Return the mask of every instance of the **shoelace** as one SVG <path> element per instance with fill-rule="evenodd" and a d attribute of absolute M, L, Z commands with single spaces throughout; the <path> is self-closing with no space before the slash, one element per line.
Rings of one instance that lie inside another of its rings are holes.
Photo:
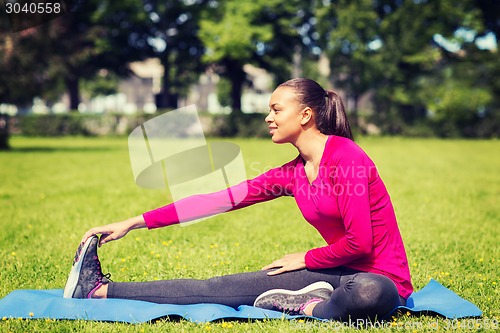
<path fill-rule="evenodd" d="M 103 280 L 104 278 L 108 281 L 105 283 L 109 282 L 113 282 L 113 280 L 109 277 L 111 277 L 111 273 L 103 274 L 102 273 L 97 277 L 99 278 L 95 281 L 94 285 L 97 286 L 100 284 L 103 284 Z"/>
<path fill-rule="evenodd" d="M 111 277 L 111 273 L 102 274 L 104 273 L 102 273 L 100 261 L 97 256 L 94 256 L 93 258 L 96 263 L 97 266 L 96 267 L 97 281 L 96 279 L 95 286 L 96 286 L 102 282 L 104 278 L 108 280 L 109 281 L 113 282 L 110 277 Z"/>
<path fill-rule="evenodd" d="M 109 277 L 111 277 L 111 273 L 107 272 L 109 273 L 104 274 L 103 277 L 104 279 L 105 277 L 108 281 L 113 282 L 113 280 Z"/>

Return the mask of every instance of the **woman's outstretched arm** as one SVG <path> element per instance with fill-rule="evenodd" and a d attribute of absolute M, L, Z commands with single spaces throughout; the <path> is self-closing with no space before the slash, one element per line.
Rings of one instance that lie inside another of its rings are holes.
<path fill-rule="evenodd" d="M 124 237 L 130 230 L 142 228 L 158 228 L 189 221 L 230 211 L 243 208 L 256 203 L 270 200 L 285 195 L 291 195 L 290 182 L 293 166 L 296 162 L 295 159 L 280 167 L 269 170 L 256 178 L 245 181 L 230 188 L 220 191 L 207 194 L 194 195 L 126 220 L 90 229 L 83 235 L 82 243 L 92 236 L 98 234 L 102 235 L 99 246 L 111 241 Z M 241 197 L 238 203 L 233 202 L 233 197 Z"/>

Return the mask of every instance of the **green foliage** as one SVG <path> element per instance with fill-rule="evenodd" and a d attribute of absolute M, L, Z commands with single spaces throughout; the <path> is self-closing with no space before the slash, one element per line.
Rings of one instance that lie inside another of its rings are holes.
<path fill-rule="evenodd" d="M 492 97 L 488 91 L 483 89 L 470 87 L 456 82 L 447 82 L 447 86 L 439 86 L 434 89 L 435 95 L 433 101 L 429 103 L 428 107 L 429 111 L 435 113 L 435 117 L 439 119 L 452 118 L 450 119 L 467 121 L 472 119 L 482 109 L 491 102 Z"/>
<path fill-rule="evenodd" d="M 383 74 L 382 78 L 375 88 L 375 104 L 379 119 L 379 123 L 403 121 L 404 126 L 411 125 L 423 119 L 427 116 L 428 111 L 434 111 L 435 105 L 431 105 L 434 101 L 448 99 L 447 105 L 459 103 L 457 93 L 450 94 L 450 89 L 436 90 L 434 84 L 438 86 L 443 83 L 439 78 L 447 71 L 455 74 L 450 80 L 461 80 L 464 89 L 476 89 L 471 83 L 474 79 L 470 72 L 461 72 L 459 68 L 461 62 L 469 56 L 471 50 L 460 51 L 455 53 L 448 50 L 444 44 L 437 43 L 435 38 L 438 35 L 458 43 L 460 47 L 466 48 L 465 42 L 455 36 L 459 29 L 475 31 L 479 34 L 483 29 L 480 10 L 470 0 L 454 1 L 445 0 L 428 2 L 404 1 L 400 2 L 394 1 L 380 2 L 378 10 L 381 21 L 379 32 L 382 45 L 380 52 Z M 422 99 L 422 94 L 431 90 L 434 97 Z M 437 96 L 443 92 L 447 96 Z M 477 111 L 469 109 L 470 114 Z"/>
<path fill-rule="evenodd" d="M 201 60 L 205 48 L 200 39 L 200 18 L 203 12 L 208 9 L 206 0 L 194 1 L 175 0 L 171 1 L 151 0 L 133 0 L 140 6 L 141 20 L 124 34 L 124 38 L 128 38 L 132 34 L 136 40 L 131 47 L 145 57 L 158 58 L 163 66 L 164 72 L 162 80 L 162 87 L 157 99 L 157 108 L 176 108 L 179 97 L 187 96 L 189 87 L 197 81 L 200 73 L 205 69 Z"/>
<path fill-rule="evenodd" d="M 83 116 L 78 114 L 78 115 L 65 114 L 63 115 L 46 115 L 28 116 L 20 117 L 18 126 L 22 129 L 22 133 L 27 136 L 51 136 L 74 135 L 89 135 L 90 133 L 86 130 L 82 124 Z"/>
<path fill-rule="evenodd" d="M 343 0 L 335 2 L 335 5 L 329 5 L 319 8 L 320 21 L 318 28 L 322 36 L 322 45 L 325 52 L 331 60 L 330 64 L 331 76 L 331 82 L 334 87 L 344 89 L 348 98 L 354 101 L 354 105 L 351 110 L 354 126 L 358 125 L 358 101 L 364 93 L 373 88 L 373 83 L 379 79 L 381 74 L 380 58 L 371 43 L 378 41 L 377 14 L 371 0 L 360 0 L 352 1 Z"/>
<path fill-rule="evenodd" d="M 246 79 L 246 74 L 243 70 L 244 64 L 252 64 L 266 69 L 275 74 L 277 81 L 281 82 L 289 78 L 292 58 L 295 49 L 303 44 L 296 29 L 309 20 L 310 16 L 305 14 L 307 9 L 305 5 L 308 1 L 292 1 L 266 0 L 244 1 L 228 0 L 219 2 L 213 9 L 205 12 L 200 23 L 200 37 L 206 48 L 203 58 L 206 63 L 213 66 L 220 74 L 231 82 L 231 91 L 230 96 L 232 112 L 241 113 L 241 96 Z M 297 10 L 303 15 L 299 17 Z"/>
<path fill-rule="evenodd" d="M 220 78 L 216 85 L 217 89 L 217 98 L 220 105 L 224 107 L 232 105 L 231 96 L 231 82 L 227 79 L 223 77 L 221 78 Z"/>
<path fill-rule="evenodd" d="M 15 131 L 25 136 L 55 137 L 66 136 L 80 136 L 127 135 L 135 128 L 144 122 L 153 117 L 153 115 L 147 114 L 128 115 L 112 114 L 88 114 L 70 113 L 68 114 L 28 115 L 15 117 L 16 121 L 16 127 Z"/>
<path fill-rule="evenodd" d="M 83 93 L 85 93 L 89 98 L 93 98 L 99 96 L 106 96 L 116 94 L 118 90 L 119 78 L 116 74 L 108 72 L 107 70 L 101 70 L 96 76 L 87 80 L 83 80 L 81 85 Z"/>
<path fill-rule="evenodd" d="M 131 172 L 126 138 L 34 138 L 12 137 L 12 151 L 0 153 L 0 172 L 2 183 L 0 190 L 0 212 L 4 221 L 0 235 L 0 299 L 15 289 L 46 289 L 63 288 L 76 249 L 83 233 L 91 227 L 126 219 L 171 202 L 162 190 L 146 190 L 136 186 Z M 391 195 L 407 251 L 414 287 L 419 290 L 432 278 L 478 306 L 485 313 L 478 323 L 500 319 L 499 225 L 500 213 L 498 203 L 500 156 L 492 153 L 500 149 L 498 140 L 484 141 L 357 137 L 357 142 L 373 159 Z M 324 242 L 315 230 L 304 221 L 292 198 L 282 198 L 218 216 L 190 226 L 134 231 L 121 240 L 107 244 L 99 250 L 103 269 L 112 273 L 114 281 L 146 281 L 155 279 L 200 278 L 257 270 L 285 254 L 322 246 Z M 221 321 L 209 324 L 194 324 L 183 320 L 165 319 L 138 325 L 84 321 L 22 320 L 6 318 L 0 321 L 0 332 L 291 332 L 366 332 L 360 329 L 344 328 L 333 322 L 273 320 L 253 321 Z M 270 140 L 238 139 L 233 141 L 241 147 L 248 176 L 252 177 L 294 158 L 298 152 L 289 145 L 275 145 Z M 422 325 L 409 331 L 428 332 L 445 331 L 450 323 L 476 326 L 467 319 L 451 321 L 428 315 L 416 316 L 403 313 L 390 320 L 387 328 L 366 329 L 370 332 L 400 332 L 407 325 Z M 466 326 L 453 332 L 470 332 L 472 328 Z"/>
<path fill-rule="evenodd" d="M 370 119 L 386 134 L 403 134 L 414 125 L 413 134 L 420 132 L 422 123 L 440 135 L 496 136 L 498 124 L 490 124 L 484 119 L 497 120 L 495 113 L 500 112 L 500 63 L 497 49 L 481 50 L 476 42 L 487 36 L 500 41 L 500 2 L 484 0 L 445 0 L 435 1 L 389 0 L 374 1 L 370 0 L 258 0 L 248 1 L 226 0 L 168 1 L 150 0 L 96 1 L 82 1 L 76 11 L 31 30 L 6 35 L 0 42 L 0 103 L 12 103 L 22 108 L 30 105 L 35 97 L 40 97 L 50 105 L 59 99 L 64 90 L 69 93 L 72 109 L 77 110 L 81 85 L 92 94 L 105 94 L 115 90 L 115 78 L 128 75 L 128 62 L 158 57 L 164 69 L 161 92 L 156 96 L 158 109 L 177 107 L 178 98 L 186 96 L 192 84 L 197 82 L 199 74 L 208 68 L 225 78 L 218 85 L 222 104 L 227 105 L 236 113 L 241 112 L 241 95 L 249 81 L 242 66 L 249 64 L 265 69 L 273 75 L 275 83 L 280 83 L 295 75 L 311 77 L 328 87 L 341 90 L 347 98 L 349 115 L 355 128 L 361 116 L 362 98 L 367 98 L 375 114 Z M 324 78 L 316 66 L 320 55 L 327 56 L 330 66 L 330 76 Z M 97 74 L 105 69 L 110 75 L 109 80 L 95 79 Z M 236 122 L 232 121 L 231 134 L 238 131 Z"/>
<path fill-rule="evenodd" d="M 208 50 L 204 58 L 206 62 L 219 62 L 226 58 L 237 60 L 244 64 L 247 61 L 252 59 L 258 42 L 265 43 L 271 40 L 273 35 L 269 25 L 256 26 L 254 23 L 258 16 L 262 12 L 263 1 L 245 1 L 229 0 L 220 4 L 222 11 L 217 13 L 215 17 L 207 17 L 200 22 L 200 37 L 204 43 Z"/>
<path fill-rule="evenodd" d="M 47 36 L 51 34 L 48 25 L 43 25 L 38 28 L 39 34 L 34 33 L 31 31 L 24 33 L 6 35 L 0 42 L 0 68 L 2 73 L 0 76 L 0 104 L 5 103 L 14 104 L 20 107 L 30 106 L 33 101 L 33 98 L 37 96 L 47 99 L 49 103 L 59 98 L 64 89 L 61 87 L 59 79 L 47 71 L 50 49 L 46 42 Z"/>
<path fill-rule="evenodd" d="M 113 13 L 102 14 L 102 10 L 107 7 L 108 2 L 96 1 L 86 1 L 80 2 L 76 10 L 69 12 L 57 19 L 29 30 L 7 37 L 7 41 L 4 46 L 0 48 L 1 65 L 6 71 L 0 80 L 6 88 L 0 90 L 0 101 L 20 105 L 25 105 L 30 103 L 34 97 L 44 97 L 49 96 L 56 100 L 60 97 L 63 91 L 62 86 L 64 84 L 70 99 L 70 109 L 77 109 L 80 100 L 79 91 L 79 80 L 94 78 L 97 72 L 104 68 L 124 76 L 128 72 L 127 63 L 138 58 L 138 54 L 130 52 L 127 36 L 124 40 L 124 32 L 128 23 L 132 21 L 137 12 L 136 1 L 120 1 L 112 7 Z M 123 22 L 124 16 L 119 23 L 112 20 L 117 15 L 127 13 L 127 22 Z"/>
<path fill-rule="evenodd" d="M 212 137 L 244 137 L 269 138 L 269 130 L 267 125 L 264 120 L 265 115 L 260 113 L 248 114 L 241 113 L 236 115 L 217 115 L 212 118 L 210 129 L 206 134 Z"/>
<path fill-rule="evenodd" d="M 41 137 L 86 136 L 122 136 L 127 135 L 134 129 L 158 114 L 138 114 L 132 115 L 107 113 L 103 114 L 90 114 L 66 113 L 64 114 L 51 114 L 16 116 L 13 121 L 16 127 L 11 130 L 17 135 Z M 199 116 L 204 126 L 204 135 L 211 137 L 269 137 L 268 128 L 264 120 L 265 114 L 260 113 L 232 115 L 224 114 L 215 115 L 201 112 Z M 160 114 L 168 110 L 160 110 Z"/>

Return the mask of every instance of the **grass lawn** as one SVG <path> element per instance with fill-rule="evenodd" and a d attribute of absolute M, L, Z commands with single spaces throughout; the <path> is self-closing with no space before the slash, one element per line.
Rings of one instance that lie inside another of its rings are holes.
<path fill-rule="evenodd" d="M 426 331 L 445 330 L 451 324 L 458 326 L 458 331 L 482 328 L 500 320 L 500 252 L 499 248 L 500 196 L 500 141 L 483 141 L 383 138 L 360 138 L 358 142 L 374 160 L 392 197 L 408 256 L 415 288 L 420 289 L 432 278 L 479 306 L 484 313 L 482 320 L 452 322 L 428 316 L 419 317 L 400 314 L 388 327 L 372 331 L 388 331 L 393 330 Z M 15 289 L 51 289 L 64 287 L 74 252 L 84 232 L 91 227 L 122 220 L 168 203 L 167 191 L 142 189 L 135 185 L 130 165 L 126 138 L 31 138 L 15 137 L 11 139 L 12 152 L 0 152 L 0 299 Z M 303 220 L 292 198 L 282 198 L 212 218 L 190 226 L 134 231 L 121 240 L 105 245 L 100 252 L 103 270 L 111 272 L 115 281 L 143 281 L 155 279 L 190 278 L 207 278 L 217 275 L 257 270 L 285 254 L 302 251 L 324 244 L 317 232 Z M 167 319 L 140 325 L 76 321 L 58 321 L 5 319 L 0 321 L 0 332 L 230 332 L 328 332 L 341 329 L 334 323 L 279 320 L 240 322 L 235 321 L 199 324 Z M 292 146 L 275 145 L 269 140 L 240 139 L 232 141 L 241 146 L 249 178 L 291 159 L 297 154 Z"/>

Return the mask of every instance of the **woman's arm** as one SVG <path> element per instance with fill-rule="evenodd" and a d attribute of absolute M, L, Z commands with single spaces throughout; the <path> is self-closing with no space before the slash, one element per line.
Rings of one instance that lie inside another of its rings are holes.
<path fill-rule="evenodd" d="M 243 208 L 254 204 L 271 200 L 284 195 L 292 195 L 291 184 L 291 176 L 293 172 L 295 160 L 284 165 L 270 170 L 253 179 L 247 180 L 229 188 L 214 193 L 196 195 L 184 198 L 170 204 L 145 213 L 143 215 L 147 228 L 152 229 L 195 220 L 202 218 Z"/>
<path fill-rule="evenodd" d="M 282 166 L 270 170 L 255 178 L 248 180 L 224 190 L 212 193 L 191 196 L 124 221 L 93 228 L 85 233 L 82 239 L 83 243 L 90 237 L 97 234 L 102 234 L 100 245 L 123 237 L 132 229 L 145 228 L 152 229 L 194 220 L 205 217 L 246 207 L 253 204 L 270 200 L 285 195 L 291 195 L 290 181 L 295 161 L 294 160 Z"/>

